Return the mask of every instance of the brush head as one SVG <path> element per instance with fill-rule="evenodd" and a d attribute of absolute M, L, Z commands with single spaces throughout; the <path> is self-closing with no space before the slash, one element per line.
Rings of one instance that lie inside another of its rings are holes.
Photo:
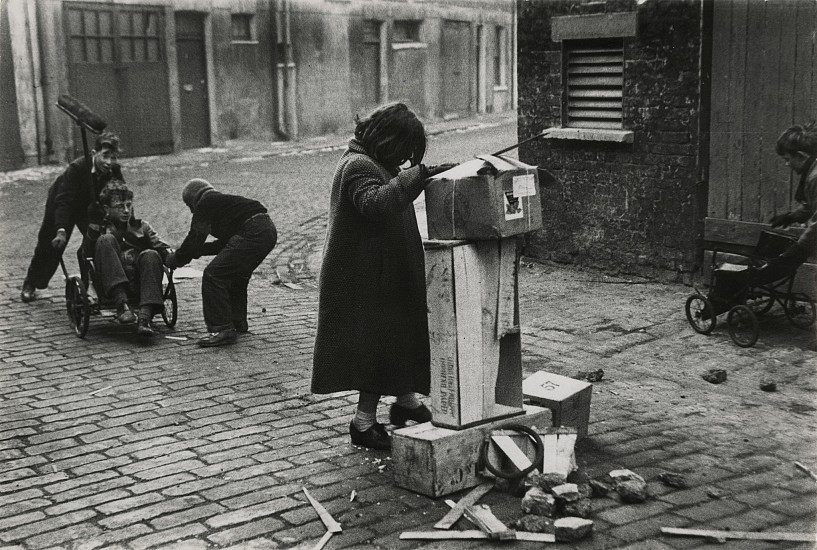
<path fill-rule="evenodd" d="M 93 133 L 99 134 L 108 126 L 104 119 L 92 111 L 82 103 L 67 94 L 63 94 L 58 97 L 57 105 L 60 109 L 67 113 L 70 117 Z"/>

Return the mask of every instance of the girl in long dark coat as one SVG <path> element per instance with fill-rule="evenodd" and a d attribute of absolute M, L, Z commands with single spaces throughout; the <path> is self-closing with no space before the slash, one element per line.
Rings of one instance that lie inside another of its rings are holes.
<path fill-rule="evenodd" d="M 320 394 L 349 390 L 360 390 L 358 408 L 350 426 L 351 443 L 377 449 L 390 449 L 391 439 L 383 425 L 376 422 L 376 409 L 381 395 L 396 395 L 397 401 L 390 410 L 390 423 L 401 427 L 408 420 L 423 422 L 431 420 L 431 413 L 418 399 L 415 392 L 428 395 L 430 387 L 430 361 L 425 286 L 424 254 L 412 202 L 423 192 L 427 178 L 451 166 L 427 167 L 420 164 L 427 146 L 424 126 L 405 105 L 399 103 L 381 107 L 364 119 L 358 119 L 354 135 L 337 166 L 332 185 L 327 233 L 319 284 L 318 324 L 313 361 L 312 392 Z M 407 161 L 410 168 L 400 170 Z"/>

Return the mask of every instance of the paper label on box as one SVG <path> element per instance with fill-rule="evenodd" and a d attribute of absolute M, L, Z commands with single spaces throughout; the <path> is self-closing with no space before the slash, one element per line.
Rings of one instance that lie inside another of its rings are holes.
<path fill-rule="evenodd" d="M 535 187 L 535 182 L 533 174 L 525 174 L 527 175 L 514 176 L 512 180 L 513 190 L 513 196 L 518 197 L 533 196 L 536 194 Z"/>
<path fill-rule="evenodd" d="M 514 195 L 510 190 L 503 193 L 505 209 L 505 219 L 510 220 L 523 218 L 523 211 L 522 202 L 519 197 Z"/>

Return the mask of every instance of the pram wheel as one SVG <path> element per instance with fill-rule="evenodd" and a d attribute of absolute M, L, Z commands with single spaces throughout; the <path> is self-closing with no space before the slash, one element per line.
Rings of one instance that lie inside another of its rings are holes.
<path fill-rule="evenodd" d="M 172 281 L 172 272 L 166 272 L 164 279 L 168 282 L 164 284 L 163 293 L 163 308 L 161 314 L 166 326 L 171 327 L 175 326 L 177 320 L 178 304 L 175 286 Z"/>
<path fill-rule="evenodd" d="M 717 323 L 714 309 L 710 301 L 701 294 L 696 293 L 689 296 L 685 305 L 685 311 L 687 319 L 689 323 L 695 331 L 701 334 L 710 334 L 714 329 Z"/>
<path fill-rule="evenodd" d="M 66 281 L 65 293 L 66 307 L 70 323 L 76 334 L 79 338 L 84 338 L 87 332 L 91 311 L 86 289 L 80 277 L 72 277 Z"/>
<path fill-rule="evenodd" d="M 745 305 L 738 305 L 731 308 L 727 315 L 727 325 L 729 333 L 733 341 L 740 347 L 751 347 L 756 343 L 759 334 L 757 318 L 751 308 Z"/>
<path fill-rule="evenodd" d="M 792 324 L 798 328 L 807 329 L 814 323 L 817 316 L 815 304 L 806 294 L 793 294 L 785 298 L 783 304 L 784 310 L 786 315 Z"/>

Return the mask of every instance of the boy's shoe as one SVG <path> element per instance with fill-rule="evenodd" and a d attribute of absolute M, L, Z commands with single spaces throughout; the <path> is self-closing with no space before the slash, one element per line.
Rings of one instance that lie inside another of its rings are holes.
<path fill-rule="evenodd" d="M 131 324 L 136 322 L 136 316 L 130 309 L 127 305 L 118 305 L 116 311 L 116 321 L 123 324 Z"/>
<path fill-rule="evenodd" d="M 357 429 L 352 421 L 349 428 L 352 444 L 361 446 L 377 450 L 391 450 L 391 437 L 382 424 L 375 423 L 366 430 L 362 431 Z"/>
<path fill-rule="evenodd" d="M 428 422 L 432 420 L 432 414 L 428 408 L 422 404 L 418 407 L 414 409 L 406 408 L 395 403 L 391 406 L 389 415 L 391 424 L 400 427 L 405 426 L 408 420 L 411 420 L 418 423 Z"/>
<path fill-rule="evenodd" d="M 151 320 L 148 318 L 140 316 L 137 323 L 137 334 L 145 336 L 151 336 L 155 335 L 155 331 L 151 325 Z"/>
<path fill-rule="evenodd" d="M 26 281 L 23 284 L 21 292 L 21 300 L 26 303 L 34 301 L 36 298 L 36 291 L 33 285 L 32 285 Z"/>
<path fill-rule="evenodd" d="M 237 341 L 237 331 L 233 328 L 229 328 L 224 330 L 212 333 L 205 337 L 198 340 L 198 345 L 202 347 L 210 347 L 233 344 Z"/>
<path fill-rule="evenodd" d="M 236 321 L 233 323 L 236 331 L 238 333 L 247 333 L 249 329 L 248 324 L 249 323 L 245 320 L 241 321 Z"/>

